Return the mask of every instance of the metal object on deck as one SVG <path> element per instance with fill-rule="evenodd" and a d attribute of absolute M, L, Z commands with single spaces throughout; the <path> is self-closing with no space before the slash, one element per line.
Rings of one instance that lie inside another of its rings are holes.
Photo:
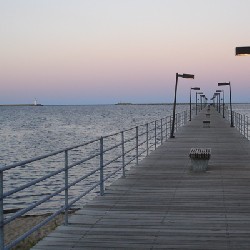
<path fill-rule="evenodd" d="M 189 156 L 191 160 L 191 170 L 194 172 L 204 172 L 207 170 L 208 166 L 208 162 L 211 157 L 211 148 L 191 148 L 190 151 Z"/>

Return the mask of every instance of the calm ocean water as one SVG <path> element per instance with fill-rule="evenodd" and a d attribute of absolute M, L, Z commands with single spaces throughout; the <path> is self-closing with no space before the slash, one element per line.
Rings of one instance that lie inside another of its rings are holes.
<path fill-rule="evenodd" d="M 126 129 L 165 117 L 172 114 L 172 105 L 98 105 L 94 106 L 63 106 L 11 107 L 0 107 L 0 164 L 3 166 L 35 157 L 61 149 L 83 143 L 96 138 Z M 17 187 L 63 166 L 61 161 L 55 157 L 36 166 L 22 167 L 11 170 L 4 176 L 4 191 Z M 6 200 L 5 205 L 5 210 L 18 209 L 22 208 L 28 203 L 33 202 L 50 193 L 63 184 L 63 175 L 58 175 L 56 179 L 37 185 L 36 188 L 28 189 L 13 196 Z M 62 205 L 63 196 L 59 196 L 46 205 L 40 207 L 35 213 L 42 213 L 51 211 L 54 208 Z M 237 104 L 233 106 L 233 110 L 250 116 L 250 105 Z M 72 179 L 81 174 L 96 163 L 92 163 L 84 168 L 76 168 L 71 174 Z M 189 109 L 189 105 L 177 105 L 177 112 Z M 72 197 L 83 190 L 82 185 L 72 190 Z M 80 157 L 87 152 L 77 151 L 76 155 Z"/>
<path fill-rule="evenodd" d="M 0 107 L 0 136 L 1 140 L 0 147 L 0 164 L 5 165 L 24 160 L 60 149 L 75 145 L 106 135 L 125 129 L 164 117 L 172 114 L 172 105 L 97 105 L 95 106 L 64 106 L 10 107 Z M 179 105 L 178 111 L 186 110 L 189 107 L 185 105 Z"/>

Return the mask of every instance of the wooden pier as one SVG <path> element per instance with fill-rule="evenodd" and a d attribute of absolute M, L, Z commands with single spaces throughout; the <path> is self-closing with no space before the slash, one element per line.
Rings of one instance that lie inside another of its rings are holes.
<path fill-rule="evenodd" d="M 203 127 L 203 120 L 207 120 L 205 109 L 201 112 L 185 126 L 179 129 L 174 138 L 167 141 L 148 157 L 127 173 L 126 178 L 118 180 L 106 189 L 104 196 L 97 197 L 86 205 L 74 215 L 70 219 L 68 226 L 61 226 L 36 245 L 32 250 L 97 249 L 208 249 L 214 250 L 219 249 L 250 249 L 250 143 L 234 128 L 230 127 L 230 123 L 212 108 L 210 112 L 210 127 Z M 189 170 L 190 160 L 188 154 L 192 147 L 211 148 L 211 157 L 206 173 L 195 173 Z"/>

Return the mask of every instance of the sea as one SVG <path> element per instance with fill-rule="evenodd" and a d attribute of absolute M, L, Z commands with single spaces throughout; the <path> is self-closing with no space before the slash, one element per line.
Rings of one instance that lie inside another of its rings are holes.
<path fill-rule="evenodd" d="M 146 105 L 96 105 L 74 106 L 0 106 L 0 165 L 4 166 L 8 165 L 43 155 L 62 149 L 87 142 L 91 140 L 140 125 L 172 115 L 173 105 Z M 63 182 L 63 175 L 59 175 L 48 182 L 37 185 L 33 188 L 17 193 L 4 200 L 4 208 L 7 213 L 15 212 L 50 194 L 57 189 Z M 8 191 L 42 176 L 63 166 L 59 160 L 55 157 L 37 166 L 23 166 L 13 169 L 4 175 L 4 192 Z M 45 204 L 38 207 L 32 213 L 38 214 L 49 213 L 63 205 L 63 193 Z M 242 114 L 250 116 L 250 104 L 233 104 L 233 110 Z M 87 172 L 87 168 L 91 168 L 95 162 L 71 173 L 71 178 L 74 178 Z M 78 208 L 99 193 L 98 190 L 87 198 L 83 198 L 74 207 Z M 177 112 L 181 112 L 185 110 L 189 110 L 189 105 L 185 104 L 181 104 L 177 106 Z M 79 186 L 71 192 L 71 197 L 82 192 L 83 188 Z M 78 155 L 85 153 L 79 150 Z"/>

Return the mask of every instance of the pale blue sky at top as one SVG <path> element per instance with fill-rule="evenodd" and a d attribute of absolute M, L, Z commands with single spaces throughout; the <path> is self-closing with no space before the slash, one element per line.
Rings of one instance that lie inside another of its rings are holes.
<path fill-rule="evenodd" d="M 234 50 L 236 46 L 250 46 L 250 36 L 249 29 L 250 17 L 249 13 L 250 5 L 250 0 L 69 0 L 14 0 L 0 2 L 0 83 L 1 87 L 0 96 L 0 103 L 25 103 L 32 102 L 34 98 L 45 104 L 87 104 L 129 102 L 137 103 L 146 102 L 172 102 L 174 93 L 175 73 L 190 73 L 195 74 L 195 79 L 190 81 L 181 78 L 179 83 L 177 101 L 187 102 L 190 87 L 198 85 L 210 99 L 217 88 L 216 83 L 223 81 L 232 81 L 233 101 L 238 102 L 250 102 L 248 94 L 250 79 L 250 57 L 235 57 Z"/>

